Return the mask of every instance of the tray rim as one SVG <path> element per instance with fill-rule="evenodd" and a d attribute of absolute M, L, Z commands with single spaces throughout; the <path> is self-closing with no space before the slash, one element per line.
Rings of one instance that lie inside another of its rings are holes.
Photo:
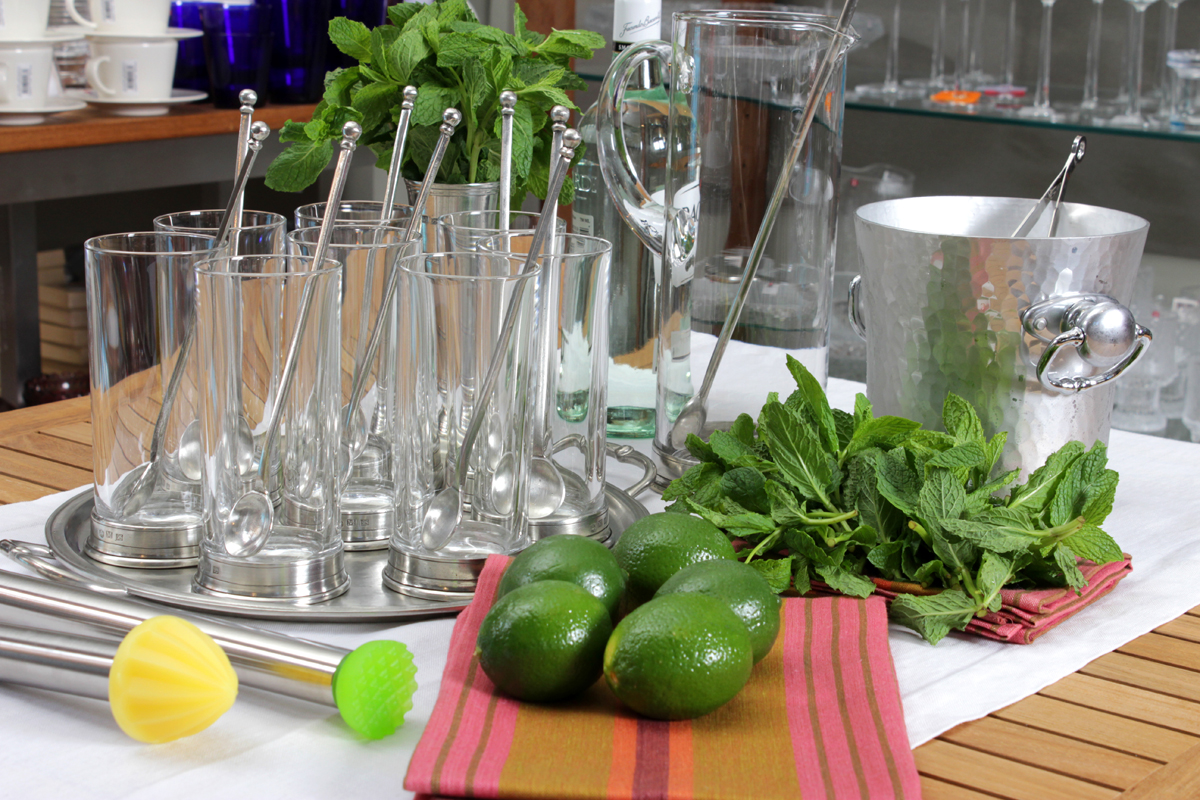
<path fill-rule="evenodd" d="M 328 602 L 306 605 L 198 594 L 176 590 L 170 591 L 137 580 L 137 576 L 150 570 L 115 567 L 95 561 L 73 545 L 68 527 L 74 519 L 90 520 L 90 512 L 94 502 L 94 487 L 89 487 L 66 500 L 51 513 L 45 524 L 46 540 L 56 559 L 72 573 L 85 581 L 97 581 L 121 589 L 132 598 L 190 611 L 251 619 L 287 622 L 352 623 L 386 622 L 391 620 L 410 621 L 417 618 L 456 613 L 468 606 L 474 594 L 459 600 L 427 600 L 403 595 L 406 605 L 381 607 L 357 606 L 343 608 L 331 607 Z M 649 513 L 645 506 L 623 489 L 606 482 L 605 491 L 613 524 L 613 540 L 619 537 L 624 528 L 617 529 L 617 518 L 628 518 L 625 527 Z M 347 562 L 372 561 L 377 563 L 381 573 L 387 559 L 388 549 L 363 551 L 345 551 Z M 152 571 L 159 575 L 178 571 L 184 584 L 190 588 L 194 567 Z M 614 507 L 622 510 L 613 514 Z"/>

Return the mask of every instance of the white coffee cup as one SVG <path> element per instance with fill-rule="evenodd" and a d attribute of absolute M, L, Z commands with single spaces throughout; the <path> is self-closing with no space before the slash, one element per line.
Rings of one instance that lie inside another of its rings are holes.
<path fill-rule="evenodd" d="M 0 41 L 36 40 L 44 36 L 48 26 L 50 0 L 0 0 Z"/>
<path fill-rule="evenodd" d="M 52 44 L 0 43 L 0 108 L 8 110 L 15 109 L 41 109 L 47 105 L 47 97 L 52 75 L 54 68 Z"/>
<path fill-rule="evenodd" d="M 159 35 L 166 32 L 169 20 L 171 0 L 88 0 L 91 20 L 84 18 L 76 8 L 77 0 L 67 0 L 66 8 L 75 23 L 102 33 L 137 35 Z"/>
<path fill-rule="evenodd" d="M 137 100 L 166 99 L 171 97 L 178 43 L 173 40 L 122 39 L 94 40 L 90 43 L 92 54 L 85 66 L 85 74 L 88 82 L 99 95 L 107 98 Z"/>

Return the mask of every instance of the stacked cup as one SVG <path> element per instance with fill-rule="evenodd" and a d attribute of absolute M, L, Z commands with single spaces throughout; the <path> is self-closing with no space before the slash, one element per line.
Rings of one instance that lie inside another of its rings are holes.
<path fill-rule="evenodd" d="M 84 72 L 91 89 L 81 96 L 89 102 L 109 108 L 114 113 L 131 116 L 152 116 L 166 113 L 171 103 L 198 101 L 206 96 L 204 92 L 175 92 L 172 87 L 179 40 L 203 36 L 203 31 L 168 27 L 171 0 L 67 0 L 67 10 L 73 20 L 85 29 L 91 53 Z M 91 19 L 83 17 L 76 5 L 86 1 Z"/>
<path fill-rule="evenodd" d="M 22 125 L 41 124 L 47 114 L 83 108 L 85 104 L 62 96 L 61 83 L 54 63 L 53 52 L 56 43 L 82 38 L 77 34 L 48 28 L 50 0 L 0 0 L 0 125 Z"/>

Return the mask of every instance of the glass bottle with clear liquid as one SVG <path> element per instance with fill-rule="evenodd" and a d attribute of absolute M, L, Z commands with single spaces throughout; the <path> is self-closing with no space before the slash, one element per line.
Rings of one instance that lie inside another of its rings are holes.
<path fill-rule="evenodd" d="M 609 352 L 607 403 L 607 435 L 619 437 L 653 437 L 655 430 L 656 371 L 654 357 L 658 326 L 658 260 L 619 215 L 604 183 L 599 163 L 596 138 L 595 105 L 586 112 L 578 126 L 587 150 L 574 167 L 576 193 L 573 205 L 573 232 L 607 239 L 613 244 L 610 279 Z M 662 184 L 652 176 L 665 167 L 667 123 L 663 90 L 646 90 L 657 83 L 651 74 L 643 74 L 627 90 L 625 116 L 630 157 L 646 185 Z M 617 0 L 614 6 L 614 50 L 618 51 L 635 42 L 660 37 L 661 0 Z"/>

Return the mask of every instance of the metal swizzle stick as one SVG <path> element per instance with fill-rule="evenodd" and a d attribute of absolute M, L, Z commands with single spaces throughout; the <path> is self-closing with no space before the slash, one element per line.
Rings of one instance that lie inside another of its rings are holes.
<path fill-rule="evenodd" d="M 712 354 L 699 391 L 691 398 L 678 415 L 668 437 L 670 445 L 678 449 L 684 448 L 688 434 L 701 434 L 707 419 L 706 401 L 724 353 L 748 296 L 752 282 L 758 271 L 767 241 L 771 234 L 782 203 L 791 183 L 791 177 L 805 144 L 818 107 L 822 102 L 838 56 L 842 51 L 841 43 L 850 27 L 857 0 L 846 0 L 836 23 L 835 32 L 814 79 L 804 110 L 801 124 L 787 155 L 747 259 L 738 292 L 731 304 Z"/>
<path fill-rule="evenodd" d="M 189 360 L 195 337 L 195 320 L 187 330 L 165 391 L 152 434 L 148 463 L 145 469 L 129 481 L 128 488 L 119 489 L 113 503 L 126 517 L 131 516 L 143 507 L 152 495 L 162 469 L 164 439 L 168 422 Z M 238 177 L 215 238 L 214 252 L 219 251 L 229 236 L 232 212 L 245 185 L 256 158 L 270 132 L 269 125 L 260 121 L 251 125 L 247 140 L 248 155 L 240 167 Z M 202 468 L 202 455 L 199 443 L 199 427 L 193 423 L 186 428 L 180 437 L 179 457 L 181 470 L 189 479 L 200 480 Z"/>
<path fill-rule="evenodd" d="M 467 477 L 467 467 L 472 450 L 480 432 L 486 407 L 499 379 L 508 345 L 516 325 L 520 292 L 515 292 L 506 310 L 484 380 L 476 396 L 477 400 L 460 447 L 454 483 L 445 487 L 432 500 L 426 512 L 422 525 L 422 542 L 427 549 L 436 551 L 448 541 L 461 520 L 462 512 L 461 492 Z M 563 145 L 551 165 L 548 196 L 556 196 L 560 192 L 576 147 L 582 142 L 579 133 L 571 128 L 563 134 Z M 519 274 L 526 275 L 536 268 L 539 254 L 553 223 L 550 217 L 543 213 L 533 234 L 526 259 Z"/>
<path fill-rule="evenodd" d="M 259 552 L 266 543 L 273 526 L 274 508 L 267 490 L 257 488 L 244 492 L 228 511 L 229 529 L 225 537 L 224 549 L 233 556 L 249 556 Z M 307 281 L 301 296 L 297 318 L 281 375 L 276 400 L 271 412 L 258 465 L 259 481 L 266 487 L 274 446 L 277 440 L 284 407 L 294 381 L 301 343 L 306 332 L 313 302 L 313 282 Z M 362 131 L 358 123 L 351 121 L 343 125 L 343 138 L 313 260 L 313 270 L 319 269 L 324 262 L 333 232 L 333 225 L 345 186 L 351 159 Z"/>
<path fill-rule="evenodd" d="M 352 651 L 185 611 L 172 610 L 172 615 L 189 621 L 214 640 L 227 655 L 242 685 L 336 708 L 352 728 L 378 739 L 380 726 L 396 721 L 415 686 L 411 655 L 403 645 L 395 641 L 369 642 Z M 110 636 L 123 637 L 141 622 L 164 613 L 161 607 L 128 598 L 122 590 L 102 594 L 75 586 L 0 570 L 0 618 L 5 606 L 86 626 Z M 41 546 L 0 540 L 0 550 L 39 570 L 46 562 L 37 552 Z M 363 705 L 363 694 L 370 694 L 374 705 Z"/>
<path fill-rule="evenodd" d="M 240 227 L 242 220 L 244 208 L 244 183 L 241 179 L 242 168 L 249 155 L 248 140 L 252 125 L 254 108 L 257 103 L 258 97 L 255 91 L 250 89 L 246 89 L 239 92 L 240 112 L 238 147 L 235 164 L 235 175 L 240 184 L 240 188 L 235 187 L 229 208 L 227 208 L 225 222 L 233 215 L 233 227 Z M 238 246 L 236 240 L 231 246 L 231 255 L 237 256 Z"/>
<path fill-rule="evenodd" d="M 401 176 L 401 167 L 411 116 L 419 91 L 410 85 L 404 87 L 384 193 L 378 230 L 374 241 L 379 244 L 382 231 L 389 222 Z M 349 453 L 351 463 L 359 457 L 367 442 L 367 427 L 364 420 L 357 419 L 361 414 L 352 403 L 343 410 L 343 434 L 350 444 Z M 374 358 L 367 360 L 363 358 L 368 338 L 369 314 L 361 314 L 359 320 L 354 376 L 352 386 L 359 382 L 359 372 L 370 372 Z M 364 286 L 371 287 L 374 283 L 374 274 L 377 251 L 372 248 L 368 254 L 364 275 Z M 382 420 L 383 403 L 376 403 L 372 428 L 376 429 Z M 381 302 L 381 316 L 390 306 L 388 299 L 384 297 Z M 382 372 L 376 379 L 381 392 L 386 391 L 382 385 L 384 376 Z"/>
<path fill-rule="evenodd" d="M 343 430 L 343 445 L 351 449 L 347 470 L 352 466 L 355 454 L 353 448 L 360 439 L 364 444 L 366 439 L 365 422 L 355 412 L 361 402 L 370 370 L 369 366 L 375 358 L 386 323 L 386 319 L 398 287 L 400 272 L 398 264 L 391 264 L 383 293 L 380 311 L 360 363 L 364 367 L 356 369 Z M 450 140 L 462 118 L 461 112 L 453 108 L 447 108 L 443 113 L 443 122 L 439 130 L 440 135 L 433 152 L 422 183 L 405 236 L 406 243 L 412 241 L 419 231 L 423 216 L 422 211 L 430 193 Z M 362 431 L 357 430 L 358 425 L 362 425 Z"/>
<path fill-rule="evenodd" d="M 517 95 L 509 90 L 503 90 L 499 96 L 501 123 L 500 165 L 499 186 L 499 232 L 508 233 L 510 229 L 512 166 L 513 128 L 515 107 L 518 100 Z M 552 153 L 557 151 L 552 149 Z"/>

